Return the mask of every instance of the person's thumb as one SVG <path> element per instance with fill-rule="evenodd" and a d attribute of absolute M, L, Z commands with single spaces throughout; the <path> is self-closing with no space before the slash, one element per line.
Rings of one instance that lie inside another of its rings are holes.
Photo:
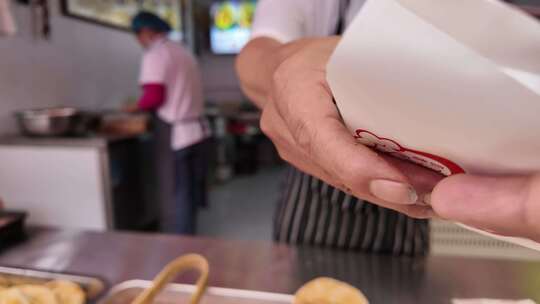
<path fill-rule="evenodd" d="M 458 222 L 490 232 L 508 236 L 520 236 L 540 240 L 540 183 L 540 179 L 534 176 L 520 177 L 485 177 L 469 175 L 457 175 L 445 179 L 436 186 L 432 194 L 430 203 L 436 214 L 445 219 Z"/>

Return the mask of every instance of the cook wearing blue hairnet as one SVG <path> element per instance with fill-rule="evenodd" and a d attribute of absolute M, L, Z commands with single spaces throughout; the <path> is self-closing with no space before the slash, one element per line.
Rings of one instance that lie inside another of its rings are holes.
<path fill-rule="evenodd" d="M 158 16 L 152 13 L 143 11 L 133 17 L 131 27 L 132 30 L 136 35 L 139 41 L 143 47 L 147 48 L 152 40 L 153 41 L 156 36 L 161 36 L 171 31 L 170 25 Z"/>
<path fill-rule="evenodd" d="M 155 159 L 159 189 L 158 201 L 161 213 L 160 223 L 163 233 L 195 234 L 197 207 L 205 205 L 206 197 L 207 150 L 209 134 L 208 123 L 203 114 L 204 106 L 200 72 L 195 57 L 179 43 L 169 40 L 166 35 L 172 30 L 169 24 L 156 15 L 148 12 L 140 12 L 132 19 L 132 29 L 144 50 L 139 79 L 142 92 L 137 104 L 127 107 L 126 111 L 145 111 L 151 113 L 155 148 Z"/>

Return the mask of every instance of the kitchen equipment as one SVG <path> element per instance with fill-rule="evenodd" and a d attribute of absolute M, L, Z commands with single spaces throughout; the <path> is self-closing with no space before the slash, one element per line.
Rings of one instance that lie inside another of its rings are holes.
<path fill-rule="evenodd" d="M 79 135 L 83 135 L 94 129 L 99 125 L 100 115 L 89 111 L 82 111 L 75 108 L 67 107 L 52 107 L 54 108 L 35 109 L 25 110 L 15 113 L 21 132 L 26 135 L 31 136 L 56 136 Z"/>
<path fill-rule="evenodd" d="M 294 297 L 291 295 L 263 292 L 215 287 L 208 287 L 204 295 L 201 300 L 201 304 L 289 304 L 293 303 Z M 131 303 L 135 297 L 148 287 L 152 286 L 152 282 L 140 280 L 131 280 L 119 284 L 113 287 L 110 291 L 98 304 L 122 304 Z M 166 289 L 157 296 L 154 302 L 156 304 L 188 303 L 190 297 L 196 289 L 196 286 L 183 284 L 169 284 Z"/>
<path fill-rule="evenodd" d="M 100 126 L 99 131 L 104 134 L 123 135 L 136 135 L 144 133 L 148 130 L 149 118 L 148 114 L 140 113 L 127 113 L 116 111 L 105 111 L 100 122 Z"/>
<path fill-rule="evenodd" d="M 0 276 L 11 280 L 15 280 L 19 282 L 25 282 L 28 284 L 42 284 L 54 280 L 63 280 L 70 281 L 79 285 L 86 294 L 87 304 L 95 303 L 101 296 L 105 290 L 107 284 L 102 280 L 95 277 L 80 275 L 60 273 L 51 272 L 28 269 L 0 266 Z"/>
<path fill-rule="evenodd" d="M 23 240 L 25 236 L 24 224 L 26 217 L 26 213 L 20 212 L 0 211 L 0 250 L 6 248 L 14 243 L 18 242 Z"/>
<path fill-rule="evenodd" d="M 55 108 L 37 109 L 25 110 L 18 112 L 15 114 L 21 130 L 24 134 L 32 136 L 57 136 L 69 134 L 73 128 L 74 128 L 78 113 L 76 109 L 65 107 L 63 108 Z"/>

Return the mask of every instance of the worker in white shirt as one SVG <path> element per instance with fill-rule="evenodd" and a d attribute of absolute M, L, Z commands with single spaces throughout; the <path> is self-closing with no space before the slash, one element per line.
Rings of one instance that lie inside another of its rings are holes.
<path fill-rule="evenodd" d="M 208 161 L 208 139 L 210 135 L 208 123 L 203 114 L 204 105 L 200 72 L 194 56 L 179 44 L 168 39 L 167 35 L 171 27 L 158 16 L 148 12 L 140 12 L 132 19 L 132 29 L 144 50 L 139 80 L 143 92 L 137 104 L 138 109 L 155 113 L 154 131 L 160 150 L 157 156 L 160 188 L 162 188 L 160 202 L 161 216 L 160 223 L 163 231 L 168 233 L 195 234 L 197 207 L 206 204 L 206 177 Z"/>
<path fill-rule="evenodd" d="M 429 230 L 427 218 L 433 214 L 431 208 L 423 203 L 424 194 L 429 193 L 440 177 L 435 173 L 408 163 L 383 156 L 357 143 L 341 121 L 326 80 L 326 64 L 339 40 L 339 36 L 364 4 L 365 0 L 259 0 L 255 17 L 252 39 L 237 58 L 237 69 L 244 91 L 263 111 L 261 122 L 262 129 L 272 140 L 283 158 L 296 168 L 290 170 L 284 194 L 275 219 L 275 240 L 297 244 L 308 244 L 336 248 L 402 255 L 424 255 L 429 247 Z M 407 216 L 394 210 L 406 213 L 414 217 Z"/>

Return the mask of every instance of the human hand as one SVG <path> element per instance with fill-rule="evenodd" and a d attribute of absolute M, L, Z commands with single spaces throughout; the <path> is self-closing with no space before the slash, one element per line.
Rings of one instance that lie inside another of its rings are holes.
<path fill-rule="evenodd" d="M 131 103 L 123 105 L 121 110 L 124 112 L 129 113 L 134 113 L 139 111 L 139 108 L 137 103 Z"/>
<path fill-rule="evenodd" d="M 436 183 L 443 178 L 439 174 L 410 163 L 387 156 L 381 155 L 355 141 L 351 133 L 343 124 L 333 101 L 331 92 L 326 79 L 326 65 L 338 42 L 338 37 L 301 40 L 295 43 L 301 44 L 294 53 L 283 60 L 274 73 L 271 89 L 268 93 L 263 108 L 261 127 L 264 133 L 270 137 L 276 146 L 281 157 L 301 170 L 317 177 L 338 188 L 355 196 L 404 213 L 414 217 L 425 218 L 433 215 L 430 208 L 416 203 L 422 201 L 423 194 L 430 193 Z"/>
<path fill-rule="evenodd" d="M 450 177 L 444 180 L 436 186 L 431 196 L 431 206 L 440 217 L 465 224 L 482 230 L 504 236 L 517 236 L 531 239 L 540 242 L 540 174 L 527 176 L 497 177 L 487 177 L 468 175 L 463 174 Z"/>

